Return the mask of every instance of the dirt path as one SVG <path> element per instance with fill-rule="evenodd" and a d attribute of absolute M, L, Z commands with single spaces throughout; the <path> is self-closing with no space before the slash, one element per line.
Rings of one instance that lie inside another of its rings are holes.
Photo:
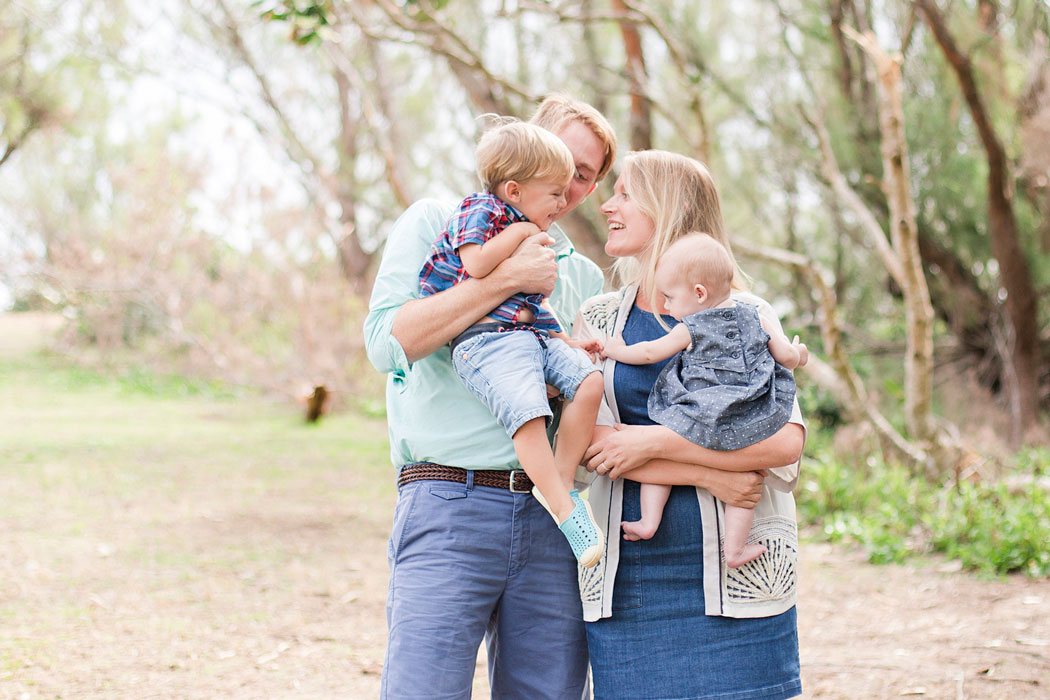
<path fill-rule="evenodd" d="M 46 367 L 0 373 L 0 700 L 89 699 L 309 700 L 377 698 L 385 639 L 386 537 L 394 499 L 381 422 L 348 415 L 331 416 L 309 432 L 281 416 L 280 408 L 137 397 L 92 384 L 63 385 Z M 1017 577 L 987 582 L 935 559 L 920 566 L 871 566 L 857 552 L 810 542 L 802 546 L 799 614 L 804 698 L 847 699 L 914 697 L 950 700 L 1050 700 L 1050 583 Z M 479 660 L 475 698 L 488 698 L 483 658 Z M 39 344 L 21 333 L 9 353 L 23 352 Z M 4 317 L 0 314 L 0 338 L 11 338 Z"/>
<path fill-rule="evenodd" d="M 938 561 L 925 566 L 875 566 L 865 563 L 861 555 L 822 544 L 803 545 L 799 615 L 801 652 L 805 698 L 889 698 L 907 696 L 957 700 L 1030 700 L 1050 698 L 1050 583 L 1014 577 L 999 581 L 984 581 Z"/>

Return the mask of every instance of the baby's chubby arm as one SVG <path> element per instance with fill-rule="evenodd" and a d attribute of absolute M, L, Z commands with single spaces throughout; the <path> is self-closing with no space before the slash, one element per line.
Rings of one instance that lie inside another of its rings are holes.
<path fill-rule="evenodd" d="M 618 362 L 635 365 L 648 364 L 667 359 L 689 347 L 691 343 L 690 333 L 686 324 L 678 323 L 669 333 L 662 337 L 651 341 L 646 341 L 627 346 L 621 336 L 615 336 L 608 339 L 604 344 L 601 354 L 601 358 L 610 358 Z"/>
<path fill-rule="evenodd" d="M 524 242 L 532 238 L 540 245 L 549 245 L 554 241 L 531 222 L 521 221 L 509 225 L 483 244 L 470 243 L 460 246 L 458 253 L 467 272 L 472 278 L 484 278 L 498 265 L 506 259 Z"/>
<path fill-rule="evenodd" d="M 798 336 L 791 342 L 777 329 L 768 323 L 766 319 L 760 316 L 760 321 L 763 328 L 770 336 L 768 347 L 775 361 L 790 370 L 804 366 L 808 361 L 808 349 L 806 345 L 799 342 Z"/>

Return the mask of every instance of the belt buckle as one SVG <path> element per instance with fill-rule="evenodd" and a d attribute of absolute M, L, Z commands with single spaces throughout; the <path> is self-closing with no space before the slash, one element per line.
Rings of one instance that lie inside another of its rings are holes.
<path fill-rule="evenodd" d="M 525 488 L 524 486 L 520 487 L 517 484 L 517 478 L 519 475 L 525 478 L 528 478 L 526 473 L 521 469 L 518 469 L 509 471 L 509 490 L 513 493 L 531 493 L 531 487 Z"/>

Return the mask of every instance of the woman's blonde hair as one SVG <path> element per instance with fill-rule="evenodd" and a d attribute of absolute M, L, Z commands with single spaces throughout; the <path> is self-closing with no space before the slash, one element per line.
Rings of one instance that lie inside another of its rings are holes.
<path fill-rule="evenodd" d="M 563 141 L 548 130 L 532 124 L 508 118 L 498 118 L 496 125 L 484 132 L 480 139 L 475 153 L 477 173 L 484 189 L 491 192 L 501 183 L 512 180 L 522 183 L 538 179 L 569 183 L 575 171 L 573 155 Z"/>
<path fill-rule="evenodd" d="M 733 289 L 740 290 L 749 288 L 746 279 L 735 259 L 724 224 L 718 191 L 713 179 L 705 166 L 697 160 L 668 151 L 648 150 L 629 153 L 624 159 L 622 173 L 624 190 L 637 207 L 654 222 L 654 234 L 642 258 L 622 258 L 615 263 L 614 270 L 621 282 L 628 284 L 638 284 L 645 280 L 652 282 L 657 262 L 671 244 L 690 232 L 703 231 L 718 241 L 728 252 L 734 268 Z M 657 294 L 653 288 L 649 302 L 658 310 Z"/>
<path fill-rule="evenodd" d="M 534 124 L 556 134 L 572 122 L 579 121 L 597 136 L 603 147 L 603 161 L 594 181 L 601 181 L 611 169 L 616 156 L 617 144 L 615 133 L 610 123 L 599 111 L 589 104 L 573 98 L 563 93 L 552 93 L 542 101 L 529 121 Z"/>

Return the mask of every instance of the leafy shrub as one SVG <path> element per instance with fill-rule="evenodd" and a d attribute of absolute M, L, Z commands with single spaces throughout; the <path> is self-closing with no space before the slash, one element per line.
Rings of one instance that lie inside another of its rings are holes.
<path fill-rule="evenodd" d="M 1029 477 L 1023 486 L 1012 488 L 1001 482 L 965 482 L 949 485 L 933 484 L 901 467 L 869 456 L 863 463 L 850 462 L 837 455 L 818 437 L 814 454 L 805 459 L 798 492 L 799 524 L 829 541 L 855 543 L 865 548 L 872 563 L 897 562 L 931 551 L 940 552 L 969 569 L 990 575 L 1021 572 L 1033 577 L 1050 576 L 1050 491 L 1037 480 L 1050 470 L 1050 451 L 1029 449 L 1018 454 L 1011 477 Z"/>

